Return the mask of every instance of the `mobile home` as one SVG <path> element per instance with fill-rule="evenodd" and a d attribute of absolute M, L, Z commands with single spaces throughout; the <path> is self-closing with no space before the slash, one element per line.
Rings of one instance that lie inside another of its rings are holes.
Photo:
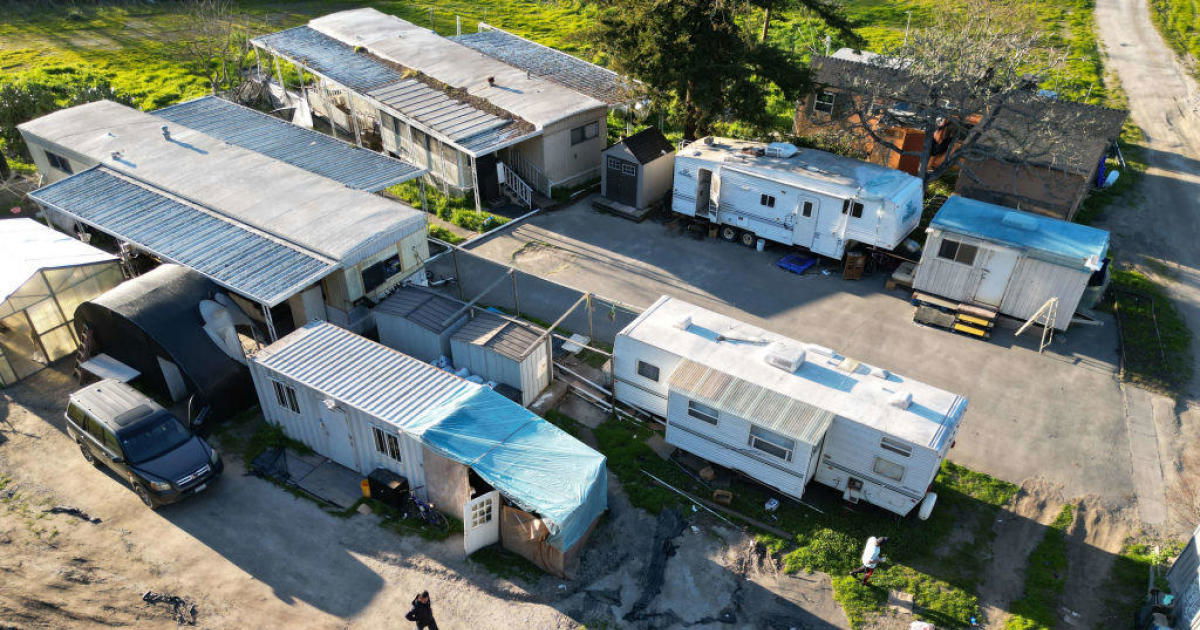
<path fill-rule="evenodd" d="M 1172 627 L 1176 630 L 1197 630 L 1200 626 L 1200 552 L 1198 552 L 1198 541 L 1200 541 L 1200 528 L 1197 528 L 1190 537 L 1185 548 L 1173 563 L 1166 576 L 1173 599 L 1175 623 Z"/>
<path fill-rule="evenodd" d="M 953 443 L 968 402 L 965 398 L 861 362 L 820 346 L 800 342 L 665 295 L 618 334 L 614 349 L 615 396 L 620 401 L 666 419 L 666 442 L 721 466 L 736 470 L 789 496 L 800 499 L 808 483 L 813 480 L 841 491 L 849 502 L 865 501 L 904 516 L 920 504 L 919 515 L 927 518 L 937 498 L 928 489 Z"/>
<path fill-rule="evenodd" d="M 765 144 L 731 139 L 706 137 L 680 149 L 675 158 L 672 211 L 716 225 L 722 238 L 752 246 L 760 239 L 807 248 L 814 253 L 840 260 L 849 245 L 856 243 L 892 250 L 919 224 L 923 195 L 920 179 L 900 171 L 812 149 L 800 149 L 785 143 Z"/>
<path fill-rule="evenodd" d="M 1094 307 L 1107 283 L 1107 259 L 1110 237 L 1107 231 L 954 195 L 949 198 L 931 221 L 925 246 L 915 274 L 913 287 L 917 291 L 988 308 L 1019 319 L 1032 318 L 1051 297 L 1059 300 L 1054 328 L 1066 330 L 1078 309 Z"/>
<path fill-rule="evenodd" d="M 607 507 L 605 457 L 529 411 L 493 391 L 326 322 L 312 322 L 252 356 L 249 366 L 265 419 L 320 454 L 365 476 L 380 467 L 405 477 L 416 495 L 464 522 L 464 546 L 467 553 L 497 542 L 557 575 L 567 575 L 593 527 Z"/>

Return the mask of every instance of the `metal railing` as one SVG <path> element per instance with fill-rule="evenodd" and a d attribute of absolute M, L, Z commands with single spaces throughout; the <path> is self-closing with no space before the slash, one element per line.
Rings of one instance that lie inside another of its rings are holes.
<path fill-rule="evenodd" d="M 533 208 L 533 190 L 520 176 L 516 171 L 503 162 L 496 162 L 502 184 L 527 208 Z"/>
<path fill-rule="evenodd" d="M 535 190 L 548 197 L 550 193 L 550 183 L 548 177 L 537 167 L 515 150 L 508 149 L 504 151 L 504 160 L 511 169 L 516 171 L 520 178 L 526 182 Z"/>

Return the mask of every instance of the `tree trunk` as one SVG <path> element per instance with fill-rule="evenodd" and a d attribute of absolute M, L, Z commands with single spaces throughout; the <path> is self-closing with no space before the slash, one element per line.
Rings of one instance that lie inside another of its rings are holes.
<path fill-rule="evenodd" d="M 683 129 L 683 137 L 685 142 L 690 142 L 697 139 L 696 135 L 699 121 L 698 113 L 692 102 L 692 90 L 690 84 L 685 91 L 683 105 L 684 112 Z"/>
<path fill-rule="evenodd" d="M 932 118 L 926 125 L 922 149 L 919 162 L 918 175 L 922 179 L 923 193 L 927 193 L 930 182 L 929 177 L 929 166 L 936 134 L 939 126 L 936 118 Z"/>
<path fill-rule="evenodd" d="M 8 180 L 11 175 L 11 170 L 3 153 L 0 153 L 0 181 L 4 181 Z"/>
<path fill-rule="evenodd" d="M 766 43 L 767 41 L 772 18 L 772 7 L 769 5 L 764 8 L 764 20 L 760 38 L 760 43 Z"/>

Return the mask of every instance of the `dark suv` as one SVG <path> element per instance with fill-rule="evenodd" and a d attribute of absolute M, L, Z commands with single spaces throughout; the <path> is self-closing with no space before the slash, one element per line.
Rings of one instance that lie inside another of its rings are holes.
<path fill-rule="evenodd" d="M 151 510 L 204 490 L 223 471 L 223 463 L 218 453 L 200 437 L 194 435 L 171 413 L 130 386 L 115 380 L 103 380 L 71 394 L 66 413 L 68 433 L 77 442 L 85 459 L 97 467 L 104 465 L 129 481 L 134 492 Z"/>

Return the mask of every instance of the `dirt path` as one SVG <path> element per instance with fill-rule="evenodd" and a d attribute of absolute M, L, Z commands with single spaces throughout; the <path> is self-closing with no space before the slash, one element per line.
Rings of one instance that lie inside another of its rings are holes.
<path fill-rule="evenodd" d="M 1063 500 L 1057 488 L 1042 480 L 1032 480 L 1024 483 L 1008 509 L 1003 511 L 994 526 L 996 536 L 991 551 L 993 556 L 981 581 L 979 600 L 985 628 L 1002 629 L 1008 616 L 1007 609 L 1011 603 L 1022 595 L 1025 581 L 1025 570 L 1030 554 L 1041 540 L 1048 525 L 1055 519 L 1063 504 Z"/>
<path fill-rule="evenodd" d="M 1074 520 L 1067 533 L 1068 576 L 1059 611 L 1062 621 L 1061 628 L 1119 628 L 1128 621 L 1123 615 L 1116 618 L 1108 616 L 1114 611 L 1108 610 L 1106 598 L 1098 595 L 1107 589 L 1110 570 L 1126 540 L 1138 530 L 1138 517 L 1128 509 L 1112 506 L 1090 497 L 1078 502 Z"/>

